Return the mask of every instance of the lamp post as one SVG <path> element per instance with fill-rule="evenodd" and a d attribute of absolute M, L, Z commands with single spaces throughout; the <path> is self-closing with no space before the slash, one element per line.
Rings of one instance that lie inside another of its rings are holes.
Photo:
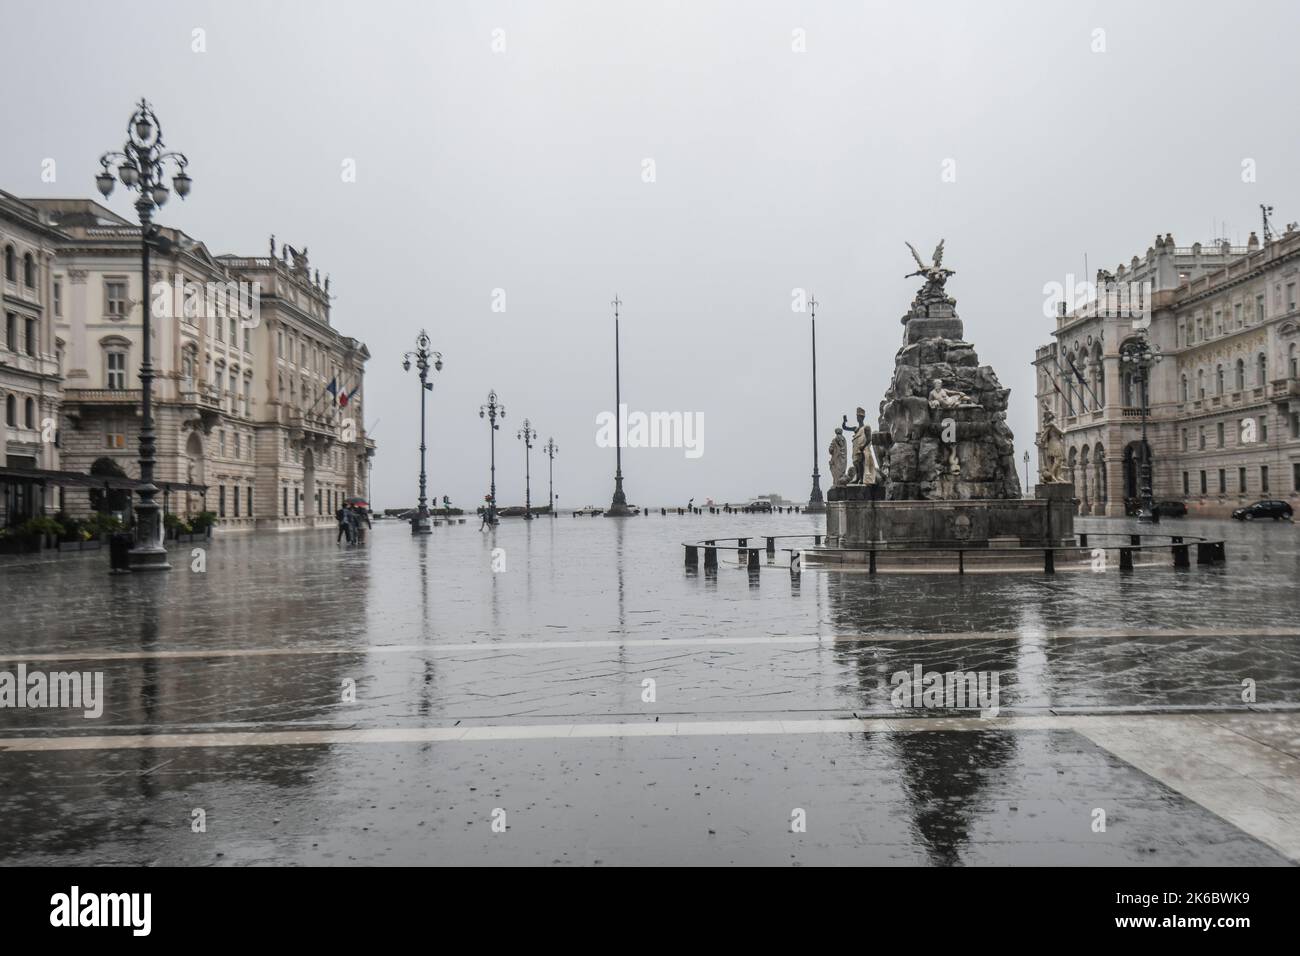
<path fill-rule="evenodd" d="M 1158 347 L 1149 341 L 1149 330 L 1145 327 L 1139 327 L 1135 338 L 1128 339 L 1121 348 L 1121 363 L 1135 373 L 1139 391 L 1139 407 L 1141 422 L 1140 492 L 1141 504 L 1138 518 L 1140 522 L 1159 523 L 1159 517 L 1153 506 L 1153 496 L 1151 458 L 1147 434 L 1147 424 L 1149 413 L 1149 388 L 1150 370 L 1164 358 Z"/>
<path fill-rule="evenodd" d="M 404 353 L 402 365 L 404 370 L 409 372 L 413 358 L 417 367 L 421 387 L 419 496 L 416 515 L 411 519 L 411 534 L 431 534 L 431 519 L 426 496 L 426 400 L 425 392 L 432 390 L 433 384 L 427 380 L 430 367 L 437 371 L 442 369 L 442 353 L 430 350 L 430 339 L 423 328 L 416 338 L 416 350 Z"/>
<path fill-rule="evenodd" d="M 549 437 L 547 442 L 543 447 L 543 451 L 548 455 L 548 491 L 550 515 L 555 518 L 555 498 L 553 490 L 553 460 L 559 449 L 555 443 L 553 437 Z"/>
<path fill-rule="evenodd" d="M 96 177 L 97 188 L 106 199 L 116 185 L 112 166 L 125 187 L 139 193 L 135 206 L 141 225 L 141 280 L 142 342 L 140 376 L 142 388 L 139 501 L 136 506 L 135 541 L 128 557 L 131 571 L 169 570 L 154 482 L 156 439 L 152 407 L 152 384 L 155 377 L 151 355 L 150 246 L 158 240 L 159 228 L 153 221 L 154 208 L 165 204 L 171 193 L 165 182 L 168 163 L 175 168 L 171 185 L 183 200 L 190 192 L 192 181 L 186 170 L 189 161 L 182 153 L 165 150 L 160 122 L 145 99 L 141 99 L 127 125 L 127 138 L 122 151 L 109 151 L 99 159 L 103 170 Z"/>
<path fill-rule="evenodd" d="M 810 513 L 823 513 L 826 509 L 819 481 L 818 452 L 817 380 L 816 375 L 816 342 L 815 311 L 817 303 L 814 296 L 810 296 L 809 303 L 811 314 L 812 360 L 813 434 L 812 432 L 814 466 L 812 476 L 812 487 L 806 511 Z"/>
<path fill-rule="evenodd" d="M 1025 470 L 1025 483 L 1024 494 L 1028 497 L 1030 484 L 1029 479 L 1029 473 L 1030 455 L 1027 449 L 1023 455 L 1023 459 Z"/>
<path fill-rule="evenodd" d="M 538 437 L 536 430 L 532 429 L 529 421 L 526 417 L 522 427 L 517 434 L 517 438 L 523 440 L 525 448 L 526 478 L 525 513 L 525 520 L 532 520 L 531 507 L 530 482 L 530 470 L 529 459 L 533 441 Z"/>
<path fill-rule="evenodd" d="M 617 295 L 611 303 L 614 307 L 615 333 L 616 405 L 615 409 L 616 423 L 616 466 L 615 487 L 610 508 L 604 513 L 608 517 L 625 517 L 631 515 L 622 485 L 621 460 L 621 448 L 623 424 L 623 418 L 621 406 L 620 356 L 619 331 L 619 310 L 622 304 Z"/>
<path fill-rule="evenodd" d="M 500 428 L 496 420 L 505 418 L 505 406 L 499 402 L 495 390 L 490 390 L 488 397 L 488 402 L 480 407 L 480 418 L 487 418 L 490 425 L 490 445 L 491 449 L 490 482 L 490 493 L 488 497 L 486 520 L 489 525 L 494 525 L 498 523 L 496 511 L 495 470 L 495 432 Z"/>

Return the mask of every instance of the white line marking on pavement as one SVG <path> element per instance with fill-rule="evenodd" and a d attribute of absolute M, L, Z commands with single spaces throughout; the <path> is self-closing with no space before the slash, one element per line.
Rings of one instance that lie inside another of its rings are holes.
<path fill-rule="evenodd" d="M 93 649 L 52 653 L 5 654 L 0 661 L 48 662 L 98 660 L 169 660 L 256 657 L 403 654 L 459 654 L 477 652 L 499 652 L 729 646 L 798 646 L 909 641 L 1013 640 L 1018 639 L 1055 640 L 1089 637 L 1178 639 L 1188 637 L 1300 637 L 1300 628 L 1222 628 L 1118 629 L 1101 627 L 1048 630 L 855 634 L 649 639 L 485 642 L 442 644 L 409 644 L 319 647 L 182 649 L 158 651 L 114 651 Z"/>

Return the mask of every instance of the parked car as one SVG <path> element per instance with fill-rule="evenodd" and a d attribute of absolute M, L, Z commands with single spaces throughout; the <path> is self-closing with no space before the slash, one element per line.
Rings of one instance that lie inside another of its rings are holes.
<path fill-rule="evenodd" d="M 1188 512 L 1187 506 L 1184 502 L 1171 500 L 1156 502 L 1152 509 L 1154 514 L 1159 517 L 1185 517 Z"/>
<path fill-rule="evenodd" d="M 573 516 L 599 516 L 604 514 L 603 510 L 592 505 L 588 505 L 573 512 Z"/>
<path fill-rule="evenodd" d="M 1284 501 L 1272 499 L 1264 499 L 1242 508 L 1237 509 L 1232 512 L 1232 517 L 1237 520 L 1254 520 L 1268 518 L 1275 520 L 1292 520 L 1293 516 L 1292 506 Z"/>

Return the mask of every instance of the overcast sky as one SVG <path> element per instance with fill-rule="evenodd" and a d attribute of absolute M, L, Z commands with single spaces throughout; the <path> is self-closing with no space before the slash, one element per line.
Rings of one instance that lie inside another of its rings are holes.
<path fill-rule="evenodd" d="M 500 503 L 523 503 L 524 459 L 516 431 L 524 418 L 561 446 L 554 475 L 561 508 L 610 501 L 615 452 L 596 447 L 596 415 L 614 408 L 612 296 L 623 298 L 623 396 L 630 409 L 703 415 L 703 455 L 689 459 L 681 448 L 624 451 L 627 499 L 645 505 L 744 499 L 767 491 L 807 499 L 812 455 L 808 315 L 791 312 L 792 289 L 812 289 L 818 300 L 821 471 L 834 424 L 861 403 L 873 426 L 916 282 L 904 239 L 928 255 L 942 236 L 966 336 L 1012 391 L 1010 419 L 1019 455 L 1033 444 L 1033 348 L 1049 339 L 1043 284 L 1143 255 L 1157 233 L 1172 232 L 1181 246 L 1223 235 L 1243 243 L 1268 201 L 1279 224 L 1300 218 L 1295 60 L 1300 49 L 1300 5 L 1283 3 L 540 2 L 80 3 L 3 1 L 0 187 L 20 196 L 93 196 L 97 156 L 120 145 L 133 102 L 146 95 L 158 110 L 169 146 L 189 154 L 194 192 L 161 217 L 220 252 L 265 255 L 268 235 L 310 251 L 312 266 L 332 275 L 333 325 L 370 346 L 365 418 L 378 444 L 373 497 L 378 508 L 414 503 L 418 465 L 418 387 L 399 362 L 423 325 L 445 360 L 430 400 L 430 491 L 472 508 L 487 490 L 488 432 L 477 411 L 494 387 L 509 411 L 497 441 Z M 534 503 L 545 502 L 545 460 L 533 451 Z M 40 181 L 45 158 L 57 160 L 57 183 Z M 129 199 L 118 189 L 111 207 L 130 216 Z M 355 183 L 340 176 L 346 159 L 356 161 Z M 505 312 L 492 311 L 495 289 L 505 290 Z M 1255 183 L 1242 182 L 1245 159 L 1254 160 Z"/>

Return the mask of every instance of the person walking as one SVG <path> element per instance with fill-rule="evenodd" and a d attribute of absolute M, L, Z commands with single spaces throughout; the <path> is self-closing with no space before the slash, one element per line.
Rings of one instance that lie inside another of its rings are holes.
<path fill-rule="evenodd" d="M 336 511 L 336 520 L 338 524 L 338 533 L 336 537 L 336 544 L 339 543 L 347 532 L 346 523 L 347 525 L 347 510 L 346 506 L 341 505 Z"/>

